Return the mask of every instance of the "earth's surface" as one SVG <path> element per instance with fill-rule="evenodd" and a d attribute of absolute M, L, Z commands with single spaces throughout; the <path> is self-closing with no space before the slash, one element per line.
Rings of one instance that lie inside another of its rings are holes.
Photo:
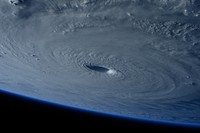
<path fill-rule="evenodd" d="M 200 0 L 0 0 L 0 89 L 25 96 L 63 105 L 99 112 L 135 118 L 183 123 L 191 123 L 200 124 L 200 23 Z"/>

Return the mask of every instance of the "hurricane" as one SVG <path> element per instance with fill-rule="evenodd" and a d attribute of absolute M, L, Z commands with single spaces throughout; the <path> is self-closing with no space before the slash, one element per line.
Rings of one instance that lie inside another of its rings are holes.
<path fill-rule="evenodd" d="M 7 91 L 18 94 L 63 105 L 105 113 L 112 114 L 134 118 L 185 123 L 191 123 L 200 124 L 200 35 L 199 14 L 200 16 L 200 2 L 197 0 L 0 0 L 0 88 Z"/>

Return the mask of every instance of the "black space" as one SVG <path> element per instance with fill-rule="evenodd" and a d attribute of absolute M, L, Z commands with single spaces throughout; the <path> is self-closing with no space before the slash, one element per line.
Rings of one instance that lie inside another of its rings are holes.
<path fill-rule="evenodd" d="M 41 127 L 49 129 L 53 128 L 57 128 L 58 130 L 62 129 L 67 130 L 72 128 L 76 130 L 87 129 L 92 130 L 96 129 L 96 131 L 103 129 L 110 129 L 113 131 L 117 131 L 121 129 L 123 130 L 136 131 L 149 131 L 147 132 L 154 131 L 177 131 L 192 132 L 200 130 L 196 128 L 179 126 L 161 124 L 129 120 L 121 118 L 119 118 L 86 112 L 69 108 L 70 109 L 60 106 L 54 105 L 39 101 L 25 98 L 14 95 L 8 93 L 0 92 L 0 118 L 1 122 L 0 127 L 7 126 L 12 130 L 12 126 L 25 129 L 28 127 L 30 131 L 38 127 Z"/>

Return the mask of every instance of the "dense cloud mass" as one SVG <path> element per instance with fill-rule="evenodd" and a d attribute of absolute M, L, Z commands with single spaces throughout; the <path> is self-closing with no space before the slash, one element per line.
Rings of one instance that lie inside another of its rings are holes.
<path fill-rule="evenodd" d="M 43 100 L 70 106 L 106 113 L 145 119 L 192 123 L 200 124 L 200 67 L 200 27 L 199 23 L 200 17 L 200 1 L 196 0 L 0 0 L 0 89 Z"/>

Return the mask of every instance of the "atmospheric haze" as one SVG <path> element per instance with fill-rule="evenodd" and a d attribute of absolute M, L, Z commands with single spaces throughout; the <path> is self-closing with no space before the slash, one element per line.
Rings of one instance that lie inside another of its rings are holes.
<path fill-rule="evenodd" d="M 0 88 L 10 92 L 38 99 L 73 107 L 134 118 L 137 118 L 185 123 L 193 123 L 200 124 L 200 24 L 200 1 L 196 0 L 0 0 Z"/>

